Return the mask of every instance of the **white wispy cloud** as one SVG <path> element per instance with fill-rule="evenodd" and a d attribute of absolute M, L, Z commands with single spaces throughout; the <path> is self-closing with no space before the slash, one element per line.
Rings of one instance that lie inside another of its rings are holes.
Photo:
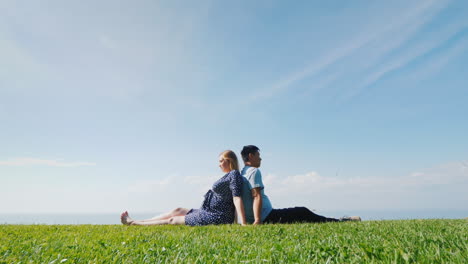
<path fill-rule="evenodd" d="M 468 49 L 468 37 L 464 37 L 455 43 L 452 47 L 448 48 L 445 52 L 439 55 L 434 57 L 431 62 L 418 69 L 413 72 L 411 76 L 409 76 L 408 81 L 416 81 L 424 79 L 437 73 L 446 66 L 449 62 Z"/>
<path fill-rule="evenodd" d="M 0 166 L 35 166 L 39 165 L 41 166 L 64 167 L 70 167 L 91 166 L 95 166 L 98 164 L 91 162 L 66 162 L 59 160 L 40 159 L 36 158 L 31 158 L 25 157 L 23 158 L 14 158 L 1 161 L 0 162 Z"/>
<path fill-rule="evenodd" d="M 268 174 L 264 176 L 265 190 L 275 207 L 288 207 L 298 205 L 306 205 L 327 210 L 334 209 L 357 208 L 361 209 L 398 208 L 410 208 L 439 207 L 462 208 L 468 200 L 464 190 L 468 187 L 468 172 L 466 168 L 468 162 L 452 162 L 416 171 L 407 175 L 391 177 L 325 177 L 316 172 L 312 172 L 284 177 Z"/>
<path fill-rule="evenodd" d="M 369 86 L 379 81 L 388 74 L 404 67 L 420 57 L 438 48 L 462 30 L 464 30 L 468 24 L 466 21 L 457 21 L 457 22 L 445 28 L 439 32 L 433 33 L 434 34 L 431 38 L 424 41 L 420 41 L 410 46 L 406 49 L 397 54 L 392 55 L 388 58 L 381 58 L 375 61 L 373 67 L 369 67 L 369 68 L 364 79 L 351 90 L 348 92 L 348 99 L 361 93 Z M 405 34 L 407 39 L 413 34 L 426 22 L 430 21 L 429 17 L 426 17 L 426 21 L 413 22 L 419 26 L 411 26 L 409 31 L 411 34 Z M 388 50 L 397 49 L 403 44 L 401 40 L 398 46 L 397 44 Z M 423 68 L 428 67 L 435 69 L 435 67 L 431 63 L 422 66 Z M 447 63 L 447 59 L 446 61 L 440 63 Z M 406 29 L 402 29 L 403 31 L 407 31 Z M 383 52 L 381 56 L 385 55 Z M 373 65 L 370 62 L 369 65 Z"/>
<path fill-rule="evenodd" d="M 376 25 L 370 25 L 369 28 L 358 31 L 355 37 L 346 41 L 344 45 L 333 48 L 323 56 L 316 59 L 309 65 L 284 77 L 274 84 L 264 89 L 260 89 L 251 96 L 249 102 L 274 96 L 291 88 L 293 84 L 306 78 L 321 79 L 320 73 L 338 63 L 350 65 L 345 71 L 335 72 L 333 79 L 325 84 L 330 84 L 332 80 L 350 78 L 346 75 L 364 72 L 364 79 L 344 92 L 346 98 L 350 98 L 358 94 L 367 86 L 377 81 L 387 73 L 404 66 L 415 58 L 437 46 L 452 35 L 433 38 L 433 42 L 423 47 L 415 45 L 413 50 L 387 61 L 386 56 L 399 49 L 409 41 L 443 9 L 449 1 L 421 1 L 403 10 L 399 10 L 400 14 L 392 14 L 390 23 L 388 18 L 375 21 Z M 458 25 L 453 31 L 459 30 L 462 25 Z M 312 89 L 317 88 L 313 85 Z"/>
<path fill-rule="evenodd" d="M 462 168 L 462 172 L 465 172 L 468 168 L 468 161 L 461 161 Z"/>

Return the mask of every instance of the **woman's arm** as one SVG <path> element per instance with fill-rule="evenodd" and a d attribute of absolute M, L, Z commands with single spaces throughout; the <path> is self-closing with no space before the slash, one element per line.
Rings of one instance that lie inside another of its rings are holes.
<path fill-rule="evenodd" d="M 246 225 L 246 220 L 244 207 L 242 198 L 239 196 L 234 196 L 233 199 L 234 205 L 235 205 L 237 217 L 239 218 L 241 225 Z"/>

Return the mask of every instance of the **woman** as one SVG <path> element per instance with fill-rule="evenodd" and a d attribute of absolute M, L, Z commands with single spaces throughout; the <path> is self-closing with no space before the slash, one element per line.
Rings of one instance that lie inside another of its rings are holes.
<path fill-rule="evenodd" d="M 127 211 L 121 214 L 121 223 L 127 225 L 162 225 L 167 224 L 196 226 L 218 224 L 230 224 L 234 222 L 235 212 L 236 211 L 242 225 L 246 224 L 244 208 L 241 196 L 242 184 L 243 180 L 239 172 L 239 167 L 238 160 L 234 152 L 230 150 L 226 150 L 219 155 L 219 167 L 226 174 L 214 183 L 212 189 L 205 194 L 205 198 L 200 209 L 194 209 L 178 208 L 172 211 L 150 219 L 144 220 L 133 220 L 129 215 Z"/>

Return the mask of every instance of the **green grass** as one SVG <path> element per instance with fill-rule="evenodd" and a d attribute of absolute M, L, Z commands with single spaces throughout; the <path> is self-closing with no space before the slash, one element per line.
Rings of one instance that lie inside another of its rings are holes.
<path fill-rule="evenodd" d="M 54 226 L 40 225 L 0 225 L 0 263 L 179 263 L 343 263 L 371 263 L 375 262 L 394 263 L 468 263 L 468 220 L 421 220 L 375 221 L 317 224 L 271 225 L 245 227 L 233 225 L 198 227 L 177 226 L 131 227 L 115 225 L 102 226 L 82 225 L 58 225 Z"/>

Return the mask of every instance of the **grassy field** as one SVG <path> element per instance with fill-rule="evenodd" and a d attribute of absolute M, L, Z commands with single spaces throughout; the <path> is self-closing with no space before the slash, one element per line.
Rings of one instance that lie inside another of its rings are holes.
<path fill-rule="evenodd" d="M 0 225 L 0 263 L 184 263 L 348 263 L 370 263 L 374 262 L 397 263 L 468 263 L 468 220 L 402 220 L 400 221 L 375 221 L 317 224 L 271 225 L 242 227 L 235 225 L 196 227 L 178 226 L 132 227 L 113 225 L 103 226 L 81 225 L 58 225 L 54 226 L 40 225 Z"/>

